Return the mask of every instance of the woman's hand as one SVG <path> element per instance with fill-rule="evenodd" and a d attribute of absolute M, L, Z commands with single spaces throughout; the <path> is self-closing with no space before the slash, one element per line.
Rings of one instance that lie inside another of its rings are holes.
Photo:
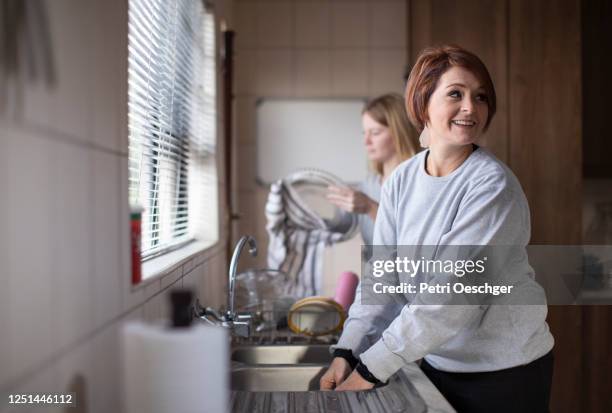
<path fill-rule="evenodd" d="M 327 199 L 333 204 L 346 211 L 351 213 L 366 214 L 375 219 L 378 207 L 378 203 L 370 198 L 362 192 L 347 187 L 329 186 L 328 188 Z"/>
<path fill-rule="evenodd" d="M 348 377 L 348 378 L 341 383 L 341 385 L 337 386 L 335 390 L 338 391 L 351 391 L 368 390 L 373 388 L 374 384 L 366 380 L 359 374 L 357 370 L 354 370 Z"/>
<path fill-rule="evenodd" d="M 320 380 L 320 390 L 331 390 L 335 388 L 341 384 L 351 372 L 350 366 L 346 359 L 339 357 L 335 357 L 332 362 L 330 366 Z"/>

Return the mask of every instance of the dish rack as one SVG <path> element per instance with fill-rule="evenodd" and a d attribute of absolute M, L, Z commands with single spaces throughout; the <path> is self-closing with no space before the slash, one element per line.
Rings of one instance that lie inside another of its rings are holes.
<path fill-rule="evenodd" d="M 340 332 L 332 334 L 313 336 L 295 333 L 289 329 L 287 322 L 288 311 L 268 310 L 261 310 L 252 312 L 253 318 L 253 328 L 250 337 L 234 337 L 232 341 L 236 344 L 261 345 L 298 344 L 333 344 L 337 342 L 340 334 Z M 311 314 L 307 311 L 300 314 L 294 315 L 294 317 L 306 317 L 312 315 L 321 315 L 321 311 Z M 333 317 L 335 313 L 330 311 L 328 316 Z"/>

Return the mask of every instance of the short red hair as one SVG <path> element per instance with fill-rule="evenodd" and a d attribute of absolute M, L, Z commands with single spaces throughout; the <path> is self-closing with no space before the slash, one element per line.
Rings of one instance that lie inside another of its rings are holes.
<path fill-rule="evenodd" d="M 452 66 L 462 67 L 472 72 L 481 83 L 487 97 L 488 115 L 484 130 L 488 128 L 496 110 L 496 96 L 493 82 L 485 65 L 476 55 L 458 46 L 450 45 L 425 48 L 419 55 L 415 64 L 410 73 L 406 88 L 405 102 L 409 119 L 419 132 L 423 129 L 428 118 L 427 111 L 429 100 L 435 89 L 441 76 Z"/>

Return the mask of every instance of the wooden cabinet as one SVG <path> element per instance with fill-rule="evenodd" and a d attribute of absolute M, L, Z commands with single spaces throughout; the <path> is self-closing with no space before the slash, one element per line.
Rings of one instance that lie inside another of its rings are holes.
<path fill-rule="evenodd" d="M 585 143 L 585 170 L 602 171 L 601 165 L 610 160 L 611 139 L 606 136 L 603 122 L 610 118 L 608 99 L 612 88 L 610 60 L 612 20 L 609 13 L 612 4 L 605 0 L 590 1 L 570 0 L 430 0 L 408 0 L 408 51 L 412 64 L 422 47 L 445 43 L 458 44 L 478 54 L 488 67 L 494 80 L 498 96 L 498 112 L 484 142 L 499 158 L 507 163 L 519 178 L 529 201 L 532 217 L 532 244 L 576 245 L 581 243 L 583 160 L 583 134 L 589 141 Z M 612 307 L 586 306 L 550 306 L 548 322 L 555 338 L 555 365 L 551 406 L 552 412 L 612 412 L 612 382 L 607 378 L 612 370 Z M 591 40 L 596 39 L 595 26 L 608 32 L 605 50 Z M 602 81 L 585 87 L 583 101 L 583 76 L 601 76 Z M 581 11 L 593 22 L 581 22 Z M 598 90 L 601 97 L 594 97 Z"/>
<path fill-rule="evenodd" d="M 612 53 L 612 3 L 608 0 L 584 0 L 582 4 L 582 41 L 583 129 L 584 172 L 585 178 L 612 178 L 612 130 L 609 126 L 609 112 L 611 105 L 609 100 L 612 95 Z"/>

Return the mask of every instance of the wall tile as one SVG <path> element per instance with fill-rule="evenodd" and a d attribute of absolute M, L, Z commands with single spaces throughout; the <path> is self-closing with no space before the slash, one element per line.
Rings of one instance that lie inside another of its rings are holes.
<path fill-rule="evenodd" d="M 195 297 L 199 297 L 203 296 L 203 293 L 206 289 L 206 277 L 205 270 L 206 268 L 202 265 L 201 265 L 194 268 L 189 276 L 193 277 L 194 283 L 194 291 Z"/>
<path fill-rule="evenodd" d="M 56 313 L 59 309 L 58 305 L 56 248 L 61 239 L 61 233 L 54 232 L 54 220 L 53 207 L 55 198 L 57 154 L 50 142 L 13 130 L 8 138 L 6 156 L 7 164 L 6 189 L 9 196 L 5 198 L 7 214 L 7 225 L 4 230 L 10 242 L 7 249 L 8 263 L 8 281 L 6 287 L 10 293 L 7 301 L 10 315 L 6 335 L 9 341 L 9 365 L 2 368 L 7 368 L 9 376 L 20 374 L 50 356 L 57 349 L 57 339 L 56 328 L 61 321 Z"/>
<path fill-rule="evenodd" d="M 395 50 L 371 50 L 370 53 L 371 58 L 369 63 L 370 69 L 370 95 L 374 96 L 385 93 L 394 92 L 403 94 L 404 90 L 404 85 L 403 76 L 406 64 L 406 53 L 404 49 L 397 49 Z"/>
<path fill-rule="evenodd" d="M 210 259 L 206 259 L 199 267 L 201 268 L 202 276 L 202 280 L 201 285 L 196 297 L 200 302 L 204 306 L 210 306 L 208 298 L 208 295 L 211 288 L 211 282 L 210 269 L 209 265 Z"/>
<path fill-rule="evenodd" d="M 17 387 L 9 390 L 14 393 L 51 393 L 60 392 L 60 387 L 57 378 L 57 372 L 58 370 L 56 365 L 52 365 L 39 371 L 25 382 Z M 60 413 L 62 410 L 58 408 L 40 409 L 24 409 L 24 405 L 15 405 L 18 406 L 11 409 L 0 410 L 3 413 L 20 413 L 41 411 L 55 413 Z"/>
<path fill-rule="evenodd" d="M 183 276 L 182 281 L 183 279 L 183 283 L 182 287 L 185 289 L 190 289 L 196 293 L 196 296 L 199 286 L 198 280 L 197 280 L 193 271 Z"/>
<path fill-rule="evenodd" d="M 164 290 L 157 296 L 159 308 L 159 321 L 165 323 L 169 324 L 172 317 L 172 313 L 171 294 L 175 288 L 174 285 Z"/>
<path fill-rule="evenodd" d="M 210 288 L 206 294 L 206 299 L 207 305 L 211 306 L 214 308 L 225 308 L 227 300 L 227 289 L 228 265 L 225 261 L 222 254 L 218 254 L 211 258 L 208 264 L 208 274 L 206 275 L 208 278 Z"/>
<path fill-rule="evenodd" d="M 257 51 L 239 50 L 235 53 L 234 60 L 235 73 L 234 76 L 234 94 L 241 96 L 254 94 L 257 88 Z"/>
<path fill-rule="evenodd" d="M 330 7 L 328 1 L 299 1 L 295 3 L 295 17 L 296 47 L 321 47 L 325 48 L 329 46 L 331 42 L 330 29 Z"/>
<path fill-rule="evenodd" d="M 127 140 L 125 136 L 127 132 L 127 118 L 124 114 L 127 110 L 128 42 L 127 2 L 118 2 L 111 8 L 105 2 L 93 1 L 90 6 L 92 13 L 96 16 L 95 21 L 91 26 L 92 34 L 92 62 L 91 79 L 93 96 L 92 103 L 92 140 L 96 145 L 113 150 L 127 152 Z"/>
<path fill-rule="evenodd" d="M 171 307 L 168 303 L 169 296 L 161 292 L 152 298 L 155 303 L 157 312 L 154 317 L 152 321 L 159 324 L 161 323 L 165 323 L 170 315 L 170 311 L 166 312 L 164 311 L 167 310 Z"/>
<path fill-rule="evenodd" d="M 56 99 L 54 95 L 51 94 L 48 87 L 39 81 L 40 82 L 31 82 L 25 83 L 22 93 L 23 105 L 23 116 L 25 123 L 38 126 L 43 128 L 48 127 L 52 124 L 52 119 L 51 108 L 55 103 Z"/>
<path fill-rule="evenodd" d="M 199 253 L 195 258 L 195 265 L 197 266 L 201 265 L 207 261 L 208 257 L 206 253 Z M 221 242 L 223 241 L 218 241 Z"/>
<path fill-rule="evenodd" d="M 55 284 L 57 292 L 57 301 L 53 315 L 56 320 L 56 329 L 59 339 L 59 344 L 63 346 L 73 342 L 95 328 L 93 321 L 93 293 L 91 277 L 92 211 L 93 192 L 90 185 L 91 167 L 93 155 L 91 150 L 74 145 L 55 143 L 53 149 L 57 155 L 57 164 L 52 170 L 54 185 L 53 206 L 51 226 L 54 249 L 53 258 L 57 272 Z"/>
<path fill-rule="evenodd" d="M 334 50 L 332 53 L 332 93 L 336 96 L 366 96 L 368 92 L 368 52 L 365 50 Z"/>
<path fill-rule="evenodd" d="M 284 2 L 262 1 L 258 3 L 257 14 L 257 37 L 258 41 L 257 46 L 262 48 L 277 47 L 290 47 L 293 43 L 293 6 L 292 2 Z"/>
<path fill-rule="evenodd" d="M 235 121 L 234 131 L 235 137 L 234 141 L 236 145 L 248 144 L 252 144 L 256 142 L 256 98 L 252 97 L 238 97 L 234 99 Z"/>
<path fill-rule="evenodd" d="M 122 300 L 123 296 L 122 291 L 123 284 L 121 280 L 122 273 L 120 265 L 121 257 L 117 242 L 121 237 L 121 197 L 118 189 L 120 177 L 120 163 L 124 161 L 122 157 L 101 152 L 96 150 L 93 157 L 91 178 L 92 182 L 91 189 L 93 193 L 91 243 L 92 250 L 91 254 L 92 258 L 93 316 L 94 324 L 99 326 L 120 314 L 123 310 Z"/>
<path fill-rule="evenodd" d="M 293 53 L 291 49 L 285 50 L 259 50 L 257 53 L 256 83 L 257 87 L 256 92 L 262 96 L 281 96 L 285 97 L 292 96 L 294 92 L 293 87 Z"/>
<path fill-rule="evenodd" d="M 91 8 L 89 2 L 74 2 L 67 0 L 53 2 L 53 7 L 47 7 L 50 34 L 49 45 L 53 53 L 53 62 L 56 79 L 52 87 L 43 87 L 40 81 L 28 84 L 24 91 L 24 118 L 27 123 L 47 128 L 69 136 L 74 139 L 87 142 L 91 140 L 90 132 L 92 105 L 91 50 Z"/>
<path fill-rule="evenodd" d="M 93 390 L 90 394 L 90 399 L 91 413 L 121 412 L 121 383 L 122 365 L 120 361 L 120 354 L 119 329 L 120 323 L 116 323 L 97 334 L 90 345 L 94 354 L 92 367 L 93 375 L 90 384 Z"/>
<path fill-rule="evenodd" d="M 332 30 L 332 47 L 363 47 L 367 46 L 368 33 L 367 32 L 367 12 L 368 10 L 366 1 L 332 1 L 331 6 Z"/>
<path fill-rule="evenodd" d="M 143 307 L 144 315 L 144 320 L 148 322 L 155 322 L 159 320 L 161 309 L 160 303 L 155 294 L 159 293 L 161 286 L 161 280 L 158 279 L 151 282 L 144 287 L 144 293 L 146 300 Z"/>
<path fill-rule="evenodd" d="M 125 324 L 131 322 L 135 321 L 142 322 L 144 319 L 144 304 L 136 307 L 130 311 L 122 317 L 118 324 L 119 334 L 121 334 L 121 330 Z"/>
<path fill-rule="evenodd" d="M 161 280 L 161 289 L 164 290 L 168 288 L 174 287 L 174 283 L 175 284 L 179 281 L 182 276 L 182 268 L 179 267 L 173 271 L 169 274 L 165 275 Z"/>
<path fill-rule="evenodd" d="M 329 92 L 331 85 L 331 81 L 330 54 L 328 50 L 300 50 L 296 52 L 296 95 L 305 97 L 316 96 L 326 96 Z"/>
<path fill-rule="evenodd" d="M 217 305 L 217 301 L 212 293 L 214 286 L 214 277 L 212 274 L 214 270 L 213 261 L 214 257 L 210 257 L 202 266 L 202 272 L 203 276 L 202 283 L 202 287 L 198 293 L 198 297 L 201 304 L 207 307 L 211 307 L 219 309 Z"/>
<path fill-rule="evenodd" d="M 10 362 L 10 337 L 8 337 L 10 325 L 10 311 L 8 298 L 10 293 L 7 288 L 3 288 L 0 292 L 0 311 L 3 311 L 0 315 L 0 329 L 3 333 L 0 339 L 0 365 L 4 367 L 0 371 L 0 389 L 9 381 L 13 373 L 9 368 Z M 2 274 L 6 274 L 6 269 L 0 266 L 0 270 Z M 8 284 L 5 275 L 2 280 L 4 285 Z"/>
<path fill-rule="evenodd" d="M 323 288 L 322 295 L 327 296 L 334 296 L 338 279 L 341 273 L 345 271 L 352 271 L 359 276 L 361 275 L 361 246 L 363 242 L 361 236 L 358 235 L 345 242 L 335 244 L 325 249 L 323 264 L 324 268 L 323 272 L 325 276 L 323 280 Z"/>
<path fill-rule="evenodd" d="M 58 390 L 64 393 L 75 392 L 79 411 L 90 412 L 91 400 L 94 393 L 101 390 L 95 387 L 93 368 L 94 357 L 99 355 L 94 354 L 90 341 L 87 344 L 78 346 L 67 353 L 57 362 L 57 382 Z"/>
<path fill-rule="evenodd" d="M 234 9 L 235 22 L 236 38 L 235 36 L 237 49 L 254 48 L 257 44 L 257 15 L 258 5 L 254 2 L 245 2 L 241 1 L 239 2 L 235 2 Z"/>
<path fill-rule="evenodd" d="M 191 272 L 195 266 L 195 258 L 193 258 L 183 263 L 182 268 L 182 273 L 185 274 L 186 274 Z"/>
<path fill-rule="evenodd" d="M 246 234 L 253 235 L 256 230 L 257 216 L 253 210 L 255 201 L 254 192 L 251 190 L 243 190 L 238 193 L 238 204 L 237 206 L 238 212 L 241 218 L 238 221 L 238 231 L 241 236 Z"/>
<path fill-rule="evenodd" d="M 377 0 L 370 3 L 368 15 L 369 23 L 369 45 L 374 47 L 395 48 L 406 48 L 407 39 L 406 28 L 407 26 L 406 1 L 381 1 Z"/>
<path fill-rule="evenodd" d="M 237 148 L 238 154 L 238 163 L 239 167 L 238 174 L 239 174 L 238 179 L 239 190 L 252 188 L 257 176 L 257 161 L 256 144 L 242 144 Z"/>

